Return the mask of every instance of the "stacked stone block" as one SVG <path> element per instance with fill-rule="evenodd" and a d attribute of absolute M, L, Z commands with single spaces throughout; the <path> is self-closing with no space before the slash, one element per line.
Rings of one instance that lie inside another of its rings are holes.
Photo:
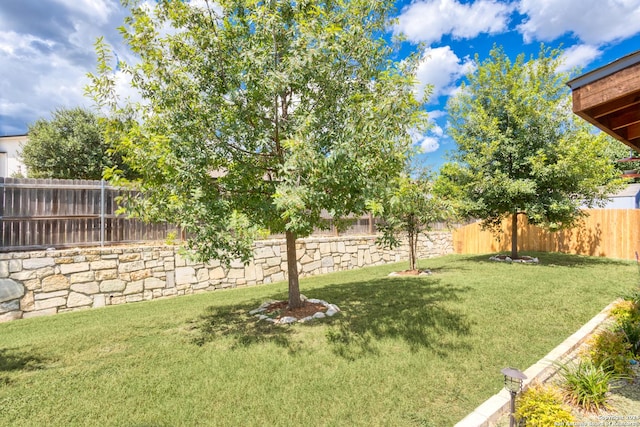
<path fill-rule="evenodd" d="M 246 265 L 236 260 L 227 267 L 214 260 L 206 263 L 192 261 L 179 255 L 179 247 L 168 246 L 117 247 L 11 253 L 0 254 L 0 321 L 4 321 L 52 314 L 74 310 L 93 308 L 234 287 L 273 283 L 287 279 L 286 245 L 284 240 L 269 240 L 255 242 L 253 259 Z M 301 239 L 297 244 L 296 253 L 299 272 L 301 277 L 399 261 L 408 259 L 408 248 L 406 244 L 392 251 L 379 248 L 375 243 L 375 236 L 346 236 Z M 433 232 L 419 241 L 418 258 L 426 258 L 453 253 L 451 232 Z"/>

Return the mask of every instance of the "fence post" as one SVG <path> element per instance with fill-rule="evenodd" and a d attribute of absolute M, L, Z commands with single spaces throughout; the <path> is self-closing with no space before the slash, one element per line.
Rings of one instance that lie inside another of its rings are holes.
<path fill-rule="evenodd" d="M 4 215 L 4 202 L 5 198 L 4 197 L 5 183 L 5 179 L 4 177 L 0 177 L 0 222 L 1 222 Z"/>
<path fill-rule="evenodd" d="M 105 243 L 105 209 L 106 211 L 105 202 L 105 180 L 101 178 L 101 184 L 100 207 L 101 208 L 100 215 L 100 244 L 102 248 Z"/>
<path fill-rule="evenodd" d="M 0 247 L 5 246 L 4 237 L 4 224 L 3 220 L 5 208 L 5 178 L 0 176 Z"/>

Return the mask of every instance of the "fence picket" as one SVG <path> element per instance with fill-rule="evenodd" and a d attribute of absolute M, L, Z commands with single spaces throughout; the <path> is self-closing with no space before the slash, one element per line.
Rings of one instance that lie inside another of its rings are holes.
<path fill-rule="evenodd" d="M 178 227 L 165 223 L 148 224 L 140 220 L 116 215 L 118 207 L 117 198 L 125 194 L 131 194 L 131 190 L 121 189 L 106 185 L 102 196 L 101 181 L 46 179 L 0 178 L 0 252 L 83 246 L 94 246 L 136 242 L 165 240 L 171 233 L 179 239 L 185 239 L 185 232 Z M 368 217 L 354 219 L 354 225 L 343 234 L 370 234 L 375 228 Z M 315 235 L 338 235 L 333 224 L 330 230 L 316 230 Z M 104 214 L 104 222 L 101 221 L 102 210 Z"/>
<path fill-rule="evenodd" d="M 101 181 L 44 179 L 26 179 L 0 178 L 0 251 L 28 250 L 52 247 L 91 246 L 100 244 L 101 230 L 100 217 L 102 208 L 101 199 Z M 106 186 L 104 203 L 105 221 L 104 232 L 105 244 L 112 244 L 122 242 L 122 237 L 127 236 L 127 241 L 138 241 L 143 238 L 150 238 L 157 240 L 165 239 L 168 233 L 177 230 L 174 226 L 167 224 L 144 224 L 137 220 L 115 217 L 115 198 L 121 193 L 118 188 Z M 137 230 L 133 238 L 129 238 L 128 229 Z"/>
<path fill-rule="evenodd" d="M 567 230 L 551 232 L 529 224 L 525 218 L 520 218 L 518 225 L 518 251 L 529 251 L 559 252 L 624 259 L 635 259 L 635 252 L 640 250 L 640 209 L 591 209 L 584 212 L 588 215 L 575 227 Z M 453 232 L 454 249 L 457 254 L 480 254 L 510 251 L 511 233 L 510 218 L 502 222 L 499 238 L 489 231 L 482 230 L 479 222 L 460 227 Z"/>

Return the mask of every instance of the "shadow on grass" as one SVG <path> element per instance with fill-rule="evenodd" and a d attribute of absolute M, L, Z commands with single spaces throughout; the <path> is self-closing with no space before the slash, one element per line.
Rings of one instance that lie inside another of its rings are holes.
<path fill-rule="evenodd" d="M 387 339 L 404 341 L 411 351 L 428 348 L 441 356 L 446 356 L 449 352 L 465 350 L 467 345 L 460 338 L 470 333 L 472 324 L 465 316 L 450 304 L 460 300 L 460 295 L 469 288 L 441 284 L 439 280 L 432 277 L 418 278 L 386 277 L 367 281 L 358 281 L 316 288 L 309 297 L 322 299 L 339 306 L 342 312 L 335 316 L 302 324 L 287 325 L 274 325 L 251 316 L 247 313 L 258 306 L 261 302 L 248 303 L 234 306 L 211 307 L 192 324 L 195 335 L 193 342 L 200 346 L 223 337 L 230 337 L 233 341 L 232 348 L 244 347 L 256 344 L 270 342 L 294 352 L 298 350 L 299 343 L 294 344 L 292 337 L 297 328 L 314 328 L 320 325 L 327 325 L 326 338 L 335 354 L 350 360 L 377 353 L 379 341 Z M 273 299 L 286 299 L 286 294 L 277 294 Z"/>
<path fill-rule="evenodd" d="M 0 384 L 8 384 L 12 381 L 4 373 L 15 371 L 32 371 L 42 369 L 45 367 L 46 360 L 32 350 L 15 348 L 0 348 Z"/>
<path fill-rule="evenodd" d="M 521 264 L 524 266 L 530 266 L 534 267 L 539 265 L 544 266 L 582 267 L 609 265 L 618 266 L 629 266 L 631 261 L 627 261 L 602 257 L 592 257 L 577 255 L 558 253 L 534 252 L 522 252 L 518 253 L 523 256 L 539 257 L 540 264 Z M 498 254 L 498 252 L 495 253 L 464 257 L 463 260 L 466 261 L 482 263 L 496 263 L 488 258 L 494 255 Z M 509 254 L 506 252 L 500 252 L 500 254 Z"/>
<path fill-rule="evenodd" d="M 469 334 L 472 325 L 465 315 L 454 308 L 449 303 L 459 301 L 461 293 L 466 292 L 468 288 L 441 284 L 439 280 L 432 278 L 409 278 L 395 277 L 378 279 L 366 282 L 359 282 L 328 286 L 319 290 L 319 297 L 340 306 L 342 313 L 331 320 L 326 336 L 336 354 L 347 359 L 354 359 L 370 354 L 377 354 L 377 341 L 388 339 L 399 340 L 406 343 L 411 351 L 428 349 L 445 358 L 450 351 L 459 351 L 468 348 L 460 338 Z"/>
<path fill-rule="evenodd" d="M 212 342 L 221 337 L 230 337 L 233 341 L 232 348 L 244 347 L 260 343 L 270 342 L 294 352 L 290 337 L 292 331 L 290 327 L 276 326 L 264 321 L 259 321 L 253 316 L 249 315 L 249 311 L 260 305 L 260 301 L 258 303 L 231 306 L 211 307 L 194 322 L 193 329 L 197 334 L 192 341 L 197 345 L 201 346 L 207 343 Z"/>

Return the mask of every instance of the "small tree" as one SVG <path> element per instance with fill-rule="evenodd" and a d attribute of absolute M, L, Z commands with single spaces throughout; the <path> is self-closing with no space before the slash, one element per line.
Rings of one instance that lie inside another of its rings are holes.
<path fill-rule="evenodd" d="M 468 216 L 482 219 L 485 226 L 499 231 L 503 218 L 511 217 L 511 257 L 518 258 L 517 235 L 517 220 L 519 215 L 526 215 L 530 223 L 553 228 L 571 227 L 581 215 L 581 206 L 591 207 L 606 200 L 606 196 L 619 185 L 614 165 L 604 154 L 608 144 L 605 134 L 594 135 L 589 125 L 572 114 L 566 81 L 568 76 L 557 71 L 560 61 L 560 51 L 542 47 L 538 56 L 526 62 L 522 54 L 512 63 L 501 48 L 494 48 L 487 60 L 480 64 L 448 106 L 450 118 L 450 132 L 458 147 L 452 162 L 441 168 L 439 193 L 451 193 L 459 198 L 464 212 Z"/>
<path fill-rule="evenodd" d="M 376 216 L 380 216 L 384 221 L 378 228 L 382 233 L 378 240 L 379 245 L 393 249 L 401 245 L 400 237 L 406 237 L 409 248 L 409 270 L 416 270 L 416 264 L 418 248 L 418 240 L 420 235 L 430 230 L 430 226 L 436 222 L 447 220 L 452 216 L 452 210 L 450 204 L 432 193 L 433 181 L 426 173 L 422 173 L 420 177 L 414 179 L 407 174 L 396 179 L 388 197 L 383 203 L 371 204 L 372 211 Z"/>
<path fill-rule="evenodd" d="M 22 148 L 21 157 L 27 168 L 28 177 L 39 178 L 80 179 L 101 179 L 104 170 L 117 164 L 114 158 L 108 151 L 108 147 L 104 140 L 103 129 L 97 116 L 89 110 L 81 108 L 66 109 L 62 108 L 54 111 L 51 120 L 40 119 L 28 127 L 28 141 Z"/>
<path fill-rule="evenodd" d="M 119 64 L 143 98 L 141 103 L 120 105 L 113 96 L 114 80 L 109 49 L 100 39 L 97 44 L 99 64 L 90 89 L 101 106 L 111 108 L 110 138 L 127 161 L 143 178 L 138 184 L 143 195 L 132 208 L 143 217 L 179 223 L 191 237 L 188 246 L 201 260 L 218 259 L 228 263 L 237 256 L 247 263 L 251 255 L 252 230 L 263 229 L 286 234 L 290 308 L 301 306 L 295 239 L 326 225 L 320 215 L 323 208 L 336 218 L 364 212 L 366 201 L 378 196 L 403 167 L 411 146 L 410 130 L 424 128 L 426 116 L 414 96 L 414 79 L 418 54 L 399 62 L 393 62 L 394 49 L 384 40 L 394 2 L 359 0 L 326 2 L 225 0 L 195 4 L 164 0 L 151 7 L 146 2 L 126 1 L 131 13 L 122 32 L 129 46 L 141 58 L 136 65 Z"/>

